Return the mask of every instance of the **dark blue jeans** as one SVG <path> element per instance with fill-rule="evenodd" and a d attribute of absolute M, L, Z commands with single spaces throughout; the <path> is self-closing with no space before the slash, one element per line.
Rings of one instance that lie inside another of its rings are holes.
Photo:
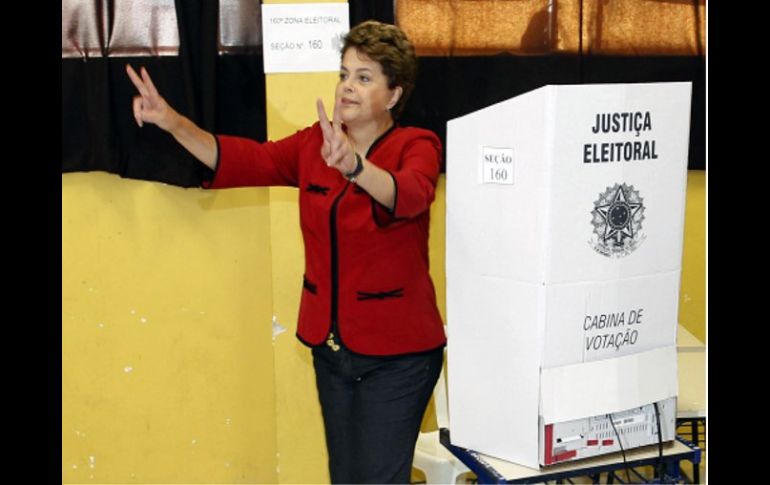
<path fill-rule="evenodd" d="M 343 348 L 336 352 L 324 345 L 312 349 L 318 392 L 324 420 L 331 483 L 409 483 L 416 442 L 424 412 L 431 396 L 443 364 L 443 348 L 424 353 L 392 357 L 373 357 L 354 354 Z"/>

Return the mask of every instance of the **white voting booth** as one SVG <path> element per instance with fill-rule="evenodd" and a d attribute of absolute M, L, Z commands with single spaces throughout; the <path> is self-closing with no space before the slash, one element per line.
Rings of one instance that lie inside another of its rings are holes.
<path fill-rule="evenodd" d="M 658 420 L 663 442 L 674 439 L 677 386 L 676 333 L 684 222 L 691 93 L 691 83 L 547 86 L 447 122 L 446 262 L 447 296 L 449 419 L 452 444 L 531 467 L 589 457 L 658 442 Z"/>

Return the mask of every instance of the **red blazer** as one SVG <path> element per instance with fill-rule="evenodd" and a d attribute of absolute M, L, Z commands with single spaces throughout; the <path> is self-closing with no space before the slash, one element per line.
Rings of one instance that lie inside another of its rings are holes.
<path fill-rule="evenodd" d="M 327 167 L 319 153 L 323 141 L 319 123 L 276 142 L 259 143 L 249 139 L 218 135 L 218 162 L 214 179 L 203 186 L 211 188 L 281 185 L 299 187 L 300 220 L 305 249 L 305 270 L 298 322 L 297 336 L 305 345 L 314 346 L 324 343 L 335 322 L 340 342 L 353 352 L 369 355 L 394 355 L 420 352 L 442 347 L 446 341 L 429 270 L 428 246 L 429 224 L 429 207 L 433 200 L 440 169 L 441 145 L 437 136 L 428 130 L 394 126 L 373 144 L 365 158 L 390 173 L 396 185 L 396 206 L 392 212 L 377 202 L 364 190 L 344 178 L 338 170 Z"/>

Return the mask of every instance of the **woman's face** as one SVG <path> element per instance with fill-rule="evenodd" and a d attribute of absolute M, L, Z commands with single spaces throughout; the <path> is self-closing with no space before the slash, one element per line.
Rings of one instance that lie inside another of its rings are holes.
<path fill-rule="evenodd" d="M 341 120 L 348 125 L 365 124 L 373 121 L 384 122 L 389 122 L 391 118 L 388 109 L 395 105 L 401 94 L 402 88 L 398 86 L 393 89 L 388 89 L 388 82 L 380 64 L 354 48 L 349 48 L 343 56 L 340 71 L 340 77 L 335 94 L 336 101 L 340 106 Z"/>

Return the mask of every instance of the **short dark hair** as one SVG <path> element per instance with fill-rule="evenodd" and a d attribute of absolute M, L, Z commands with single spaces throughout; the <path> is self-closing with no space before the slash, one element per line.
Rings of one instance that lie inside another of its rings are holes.
<path fill-rule="evenodd" d="M 343 56 L 348 49 L 352 47 L 380 64 L 384 73 L 388 80 L 388 88 L 393 89 L 397 86 L 401 87 L 403 92 L 398 102 L 391 108 L 391 113 L 394 119 L 398 117 L 404 109 L 406 102 L 414 88 L 417 75 L 417 58 L 414 47 L 401 29 L 394 25 L 368 20 L 353 27 L 344 38 L 344 43 L 341 52 Z"/>

